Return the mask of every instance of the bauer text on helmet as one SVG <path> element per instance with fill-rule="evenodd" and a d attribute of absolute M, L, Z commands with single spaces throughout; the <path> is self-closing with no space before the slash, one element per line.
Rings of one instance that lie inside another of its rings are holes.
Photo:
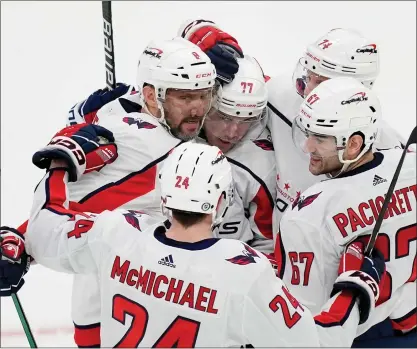
<path fill-rule="evenodd" d="M 245 55 L 245 58 L 238 58 L 239 66 L 239 70 L 232 82 L 218 87 L 215 96 L 213 107 L 210 111 L 205 121 L 204 126 L 205 134 L 209 143 L 218 147 L 224 152 L 228 151 L 246 135 L 251 128 L 257 125 L 265 116 L 268 97 L 267 89 L 262 70 L 256 60 L 249 56 Z"/>
<path fill-rule="evenodd" d="M 143 52 L 139 60 L 137 72 L 137 83 L 146 112 L 158 118 L 159 122 L 174 136 L 185 141 L 195 138 L 201 129 L 204 119 L 211 106 L 213 89 L 216 76 L 216 71 L 208 56 L 193 44 L 182 38 L 175 38 L 171 40 L 150 42 Z"/>
<path fill-rule="evenodd" d="M 355 78 L 371 89 L 379 72 L 379 50 L 376 43 L 364 37 L 355 30 L 338 28 L 332 30 L 312 44 L 308 46 L 304 55 L 298 62 L 293 75 L 293 81 L 298 94 L 304 97 L 308 95 L 318 84 L 330 78 L 346 76 Z"/>
<path fill-rule="evenodd" d="M 222 220 L 227 208 L 232 204 L 233 196 L 233 184 L 231 167 L 226 158 L 219 148 L 213 146 L 191 142 L 185 142 L 174 149 L 165 162 L 159 176 L 161 187 L 162 205 L 163 213 L 169 216 L 169 210 L 173 209 L 187 212 L 207 214 L 211 214 L 213 218 L 212 225 L 219 224 Z"/>
<path fill-rule="evenodd" d="M 305 99 L 293 124 L 293 141 L 297 149 L 310 157 L 309 171 L 314 175 L 325 174 L 333 176 L 347 170 L 349 166 L 357 166 L 365 154 L 369 151 L 377 136 L 379 122 L 381 115 L 380 103 L 374 92 L 355 79 L 343 77 L 328 80 L 319 85 Z"/>

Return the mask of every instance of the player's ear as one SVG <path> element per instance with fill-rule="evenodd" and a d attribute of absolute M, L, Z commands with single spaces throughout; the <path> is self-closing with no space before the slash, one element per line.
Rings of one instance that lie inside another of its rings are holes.
<path fill-rule="evenodd" d="M 363 138 L 360 134 L 356 134 L 354 135 L 353 135 L 349 138 L 346 150 L 347 150 L 348 159 L 352 159 L 356 158 L 359 153 L 361 152 L 364 142 Z"/>
<path fill-rule="evenodd" d="M 144 100 L 147 106 L 152 113 L 153 108 L 154 109 L 158 109 L 157 101 L 156 97 L 155 88 L 151 85 L 147 85 L 143 87 L 142 91 Z"/>

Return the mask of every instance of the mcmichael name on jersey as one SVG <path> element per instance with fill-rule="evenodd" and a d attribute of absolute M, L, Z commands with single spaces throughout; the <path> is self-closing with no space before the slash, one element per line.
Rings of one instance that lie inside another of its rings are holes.
<path fill-rule="evenodd" d="M 187 304 L 189 308 L 208 313 L 217 314 L 218 310 L 215 308 L 215 304 L 217 291 L 203 286 L 195 286 L 192 282 L 185 286 L 183 280 L 178 280 L 174 278 L 169 278 L 165 275 L 156 273 L 145 269 L 141 266 L 137 269 L 130 267 L 131 261 L 125 260 L 121 265 L 121 258 L 117 255 L 114 260 L 111 272 L 111 278 L 129 286 L 134 287 L 143 293 L 159 299 L 164 298 L 165 301 L 183 305 Z M 160 286 L 162 284 L 168 285 L 166 287 Z M 163 287 L 166 291 L 162 290 Z"/>

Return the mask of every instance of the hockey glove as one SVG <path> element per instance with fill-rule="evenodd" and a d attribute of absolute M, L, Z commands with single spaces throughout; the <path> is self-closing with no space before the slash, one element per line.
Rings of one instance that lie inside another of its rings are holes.
<path fill-rule="evenodd" d="M 359 324 L 366 322 L 371 312 L 372 312 L 379 297 L 379 290 L 382 285 L 382 278 L 385 271 L 385 261 L 381 252 L 376 249 L 374 249 L 371 257 L 364 256 L 364 242 L 355 241 L 347 246 L 341 258 L 339 266 L 339 275 L 334 284 L 331 296 L 342 290 L 347 289 L 351 290 L 359 299 L 359 306 L 360 320 Z"/>
<path fill-rule="evenodd" d="M 68 163 L 69 181 L 72 182 L 77 181 L 82 174 L 94 171 L 100 171 L 104 166 L 113 162 L 117 159 L 118 155 L 113 133 L 102 126 L 96 125 L 79 124 L 73 126 L 67 127 L 56 134 L 47 146 L 39 150 L 33 155 L 32 162 L 38 167 L 42 169 L 49 168 L 52 160 L 64 160 Z"/>
<path fill-rule="evenodd" d="M 29 269 L 30 265 L 30 258 L 25 251 L 24 235 L 22 235 L 15 229 L 4 226 L 0 227 L 0 297 L 9 296 L 13 293 L 17 293 L 24 283 L 24 279 L 23 278 Z"/>
<path fill-rule="evenodd" d="M 188 24 L 181 32 L 181 36 L 198 46 L 200 49 L 208 55 L 217 72 L 217 78 L 227 83 L 231 82 L 238 70 L 239 66 L 237 61 L 237 57 L 243 58 L 243 52 L 236 39 L 230 35 L 220 30 L 214 22 L 202 20 L 197 20 Z"/>
<path fill-rule="evenodd" d="M 112 90 L 107 89 L 109 88 L 100 89 L 92 93 L 87 99 L 80 102 L 74 105 L 70 110 L 68 114 L 67 121 L 67 126 L 83 123 L 91 124 L 94 120 L 98 110 L 108 103 L 124 95 L 130 91 L 134 91 L 134 87 L 123 83 L 117 83 L 116 88 Z"/>

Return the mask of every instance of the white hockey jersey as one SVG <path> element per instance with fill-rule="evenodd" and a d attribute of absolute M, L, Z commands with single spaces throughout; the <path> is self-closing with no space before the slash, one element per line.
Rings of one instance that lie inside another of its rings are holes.
<path fill-rule="evenodd" d="M 374 226 L 390 183 L 400 158 L 402 151 L 397 149 L 374 153 L 374 160 L 336 178 L 323 181 L 314 185 L 305 191 L 301 195 L 286 212 L 282 218 L 276 244 L 276 256 L 282 278 L 292 293 L 315 313 L 319 312 L 324 303 L 328 300 L 335 280 L 338 274 L 339 260 L 346 244 L 359 238 L 367 242 Z M 395 322 L 400 319 L 403 324 L 410 325 L 410 317 L 416 323 L 416 299 L 415 295 L 417 272 L 416 248 L 417 238 L 416 216 L 417 212 L 416 197 L 416 153 L 407 153 L 403 166 L 377 240 L 376 247 L 385 255 L 387 274 L 377 304 L 375 315 L 360 329 L 358 334 L 365 332 L 369 327 L 384 320 L 389 316 Z"/>
<path fill-rule="evenodd" d="M 355 335 L 359 318 L 356 302 L 349 292 L 340 293 L 330 300 L 321 314 L 314 318 L 309 310 L 292 297 L 280 279 L 276 278 L 267 258 L 243 242 L 227 239 L 208 238 L 195 243 L 185 243 L 166 238 L 164 225 L 157 225 L 141 233 L 132 221 L 119 211 L 106 211 L 98 215 L 67 210 L 67 171 L 60 169 L 55 169 L 48 172 L 37 187 L 26 236 L 26 250 L 41 264 L 54 270 L 72 273 L 95 273 L 99 274 L 101 309 L 101 344 L 105 347 L 208 347 L 242 346 L 250 343 L 256 347 L 311 346 L 350 346 Z M 335 299 L 349 305 L 350 312 L 344 321 L 329 327 L 337 313 Z"/>
<path fill-rule="evenodd" d="M 167 131 L 153 116 L 143 113 L 139 113 L 140 107 L 139 93 L 125 95 L 103 106 L 97 113 L 93 123 L 98 124 L 112 131 L 116 140 L 119 156 L 111 166 L 107 166 L 98 172 L 92 172 L 75 183 L 69 185 L 70 200 L 75 202 L 69 206 L 76 210 L 81 206 L 86 207 L 92 212 L 100 212 L 104 210 L 111 210 L 122 206 L 132 209 L 139 209 L 149 214 L 162 216 L 160 208 L 160 191 L 157 176 L 161 166 L 171 150 L 183 141 L 170 135 Z"/>
<path fill-rule="evenodd" d="M 112 131 L 116 140 L 119 155 L 116 161 L 110 166 L 105 166 L 100 172 L 92 172 L 82 177 L 79 181 L 69 184 L 69 190 L 70 208 L 77 211 L 85 211 L 99 213 L 105 210 L 112 210 L 120 207 L 129 210 L 139 210 L 147 213 L 159 220 L 163 219 L 160 207 L 160 190 L 157 178 L 161 166 L 171 150 L 182 142 L 170 135 L 155 118 L 147 114 L 139 113 L 140 107 L 139 95 L 133 92 L 125 95 L 107 104 L 98 111 L 92 123 L 98 124 Z M 100 345 L 100 312 L 101 312 L 99 283 L 97 274 L 75 274 L 72 291 L 72 317 L 75 328 L 74 338 L 77 345 L 88 347 Z"/>
<path fill-rule="evenodd" d="M 233 205 L 226 210 L 224 221 L 213 231 L 218 238 L 229 238 L 243 241 L 260 251 L 266 253 L 273 253 L 272 214 L 274 205 L 275 189 L 275 160 L 273 147 L 268 129 L 259 124 L 256 128 L 230 150 L 226 154 L 227 158 L 231 165 L 235 188 L 235 192 Z M 207 143 L 202 138 L 198 138 L 196 142 Z M 255 139 L 250 136 L 256 134 Z"/>
<path fill-rule="evenodd" d="M 270 130 L 275 151 L 276 167 L 277 171 L 276 178 L 277 193 L 274 211 L 273 223 L 274 235 L 279 229 L 279 223 L 285 210 L 291 206 L 302 191 L 326 178 L 325 176 L 315 176 L 310 173 L 308 169 L 309 158 L 296 150 L 292 140 L 292 122 L 297 115 L 303 99 L 296 92 L 292 84 L 291 75 L 274 77 L 270 79 L 267 84 L 269 97 L 268 102 L 269 113 L 268 126 Z M 396 131 L 382 121 L 382 126 L 377 139 L 374 145 L 374 149 L 401 148 L 406 143 Z"/>

